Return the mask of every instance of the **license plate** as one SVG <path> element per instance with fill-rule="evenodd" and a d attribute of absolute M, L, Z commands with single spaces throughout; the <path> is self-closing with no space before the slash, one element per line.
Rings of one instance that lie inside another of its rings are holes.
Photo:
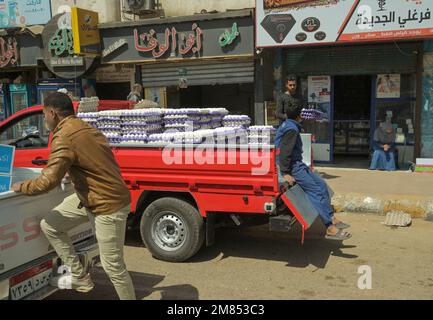
<path fill-rule="evenodd" d="M 36 267 L 30 269 L 10 279 L 10 294 L 11 300 L 18 300 L 22 299 L 48 285 L 52 274 L 52 261 L 48 261 Z"/>

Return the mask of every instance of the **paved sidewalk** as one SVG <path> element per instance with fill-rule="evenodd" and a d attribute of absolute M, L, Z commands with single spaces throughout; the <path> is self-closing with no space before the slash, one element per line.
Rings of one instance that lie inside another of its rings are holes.
<path fill-rule="evenodd" d="M 402 211 L 410 214 L 415 218 L 422 218 L 433 219 L 433 174 L 423 174 L 403 171 L 387 172 L 358 169 L 328 168 L 330 167 L 317 167 L 315 168 L 328 183 L 335 193 L 333 200 L 333 204 L 338 212 L 344 211 L 351 212 L 371 212 L 379 214 L 385 214 L 393 210 Z"/>

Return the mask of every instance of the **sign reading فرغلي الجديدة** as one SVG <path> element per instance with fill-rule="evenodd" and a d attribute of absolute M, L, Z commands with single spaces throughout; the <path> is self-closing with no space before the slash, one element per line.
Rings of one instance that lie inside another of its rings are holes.
<path fill-rule="evenodd" d="M 76 7 L 71 8 L 72 27 L 74 43 L 73 49 L 75 54 L 82 55 L 90 55 L 94 56 L 100 54 L 100 37 L 98 27 L 98 12 L 91 11 L 83 9 Z"/>
<path fill-rule="evenodd" d="M 7 145 L 0 145 L 0 192 L 5 192 L 10 190 L 11 184 L 11 177 L 13 166 L 14 159 L 15 147 Z"/>
<path fill-rule="evenodd" d="M 352 43 L 370 41 L 403 40 L 433 38 L 433 13 L 432 0 L 339 0 L 295 1 L 286 0 L 278 1 L 256 0 L 256 22 L 257 47 L 263 47 L 320 44 L 345 43 Z"/>

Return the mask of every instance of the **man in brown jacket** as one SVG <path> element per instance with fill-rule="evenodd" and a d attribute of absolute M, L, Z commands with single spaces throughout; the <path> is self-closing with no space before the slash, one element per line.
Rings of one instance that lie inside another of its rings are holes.
<path fill-rule="evenodd" d="M 135 294 L 131 278 L 126 268 L 123 257 L 123 250 L 126 228 L 126 220 L 130 210 L 130 193 L 121 176 L 119 167 L 104 135 L 100 132 L 81 120 L 75 117 L 72 102 L 66 94 L 56 92 L 46 98 L 43 110 L 46 123 L 53 134 L 50 157 L 48 163 L 38 178 L 14 185 L 12 190 L 32 196 L 47 192 L 60 184 L 66 173 L 68 173 L 74 186 L 76 193 L 66 198 L 60 205 L 53 209 L 47 217 L 41 221 L 41 228 L 44 233 L 64 263 L 70 270 L 70 274 L 53 277 L 50 283 L 63 289 L 75 289 L 81 292 L 89 292 L 95 285 L 80 262 L 67 232 L 71 229 L 90 220 L 96 231 L 96 236 L 99 247 L 102 266 L 112 282 L 120 299 L 135 299 Z"/>

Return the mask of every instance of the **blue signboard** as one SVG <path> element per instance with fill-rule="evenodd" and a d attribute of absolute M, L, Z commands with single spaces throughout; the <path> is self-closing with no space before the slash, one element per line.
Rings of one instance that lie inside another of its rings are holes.
<path fill-rule="evenodd" d="M 0 28 L 11 28 L 19 26 L 40 25 L 46 24 L 51 18 L 51 4 L 50 0 L 0 0 Z"/>
<path fill-rule="evenodd" d="M 6 145 L 0 145 L 0 175 L 11 175 L 13 166 L 14 156 L 15 147 Z"/>
<path fill-rule="evenodd" d="M 11 186 L 11 177 L 9 176 L 0 176 L 0 193 L 9 191 Z"/>

